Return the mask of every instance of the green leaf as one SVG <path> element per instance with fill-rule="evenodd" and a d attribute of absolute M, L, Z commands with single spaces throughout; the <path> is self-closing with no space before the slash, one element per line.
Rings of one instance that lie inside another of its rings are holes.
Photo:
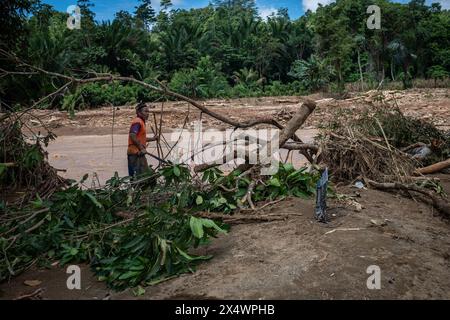
<path fill-rule="evenodd" d="M 98 281 L 102 282 L 107 280 L 107 277 L 105 276 L 100 276 L 96 279 L 98 279 Z"/>
<path fill-rule="evenodd" d="M 73 256 L 77 255 L 79 251 L 77 248 L 71 248 L 69 254 Z"/>
<path fill-rule="evenodd" d="M 161 239 L 160 243 L 160 247 L 162 252 L 162 256 L 160 264 L 161 266 L 165 264 L 166 259 L 167 255 L 167 252 L 169 248 L 165 239 Z"/>
<path fill-rule="evenodd" d="M 273 178 L 269 180 L 268 183 L 269 185 L 277 187 L 281 187 L 281 184 L 278 178 Z"/>
<path fill-rule="evenodd" d="M 133 290 L 134 297 L 135 296 L 140 296 L 144 295 L 146 291 L 142 286 L 138 286 L 136 290 Z"/>
<path fill-rule="evenodd" d="M 127 207 L 129 207 L 132 203 L 133 198 L 131 194 L 130 193 L 127 197 L 126 204 Z"/>
<path fill-rule="evenodd" d="M 121 280 L 125 280 L 135 277 L 141 273 L 140 271 L 129 271 L 121 275 L 118 279 Z"/>
<path fill-rule="evenodd" d="M 195 258 L 189 255 L 185 252 L 179 248 L 177 246 L 177 251 L 179 252 L 181 256 L 183 256 L 186 260 L 191 261 L 195 260 Z"/>
<path fill-rule="evenodd" d="M 216 229 L 219 232 L 223 233 L 227 233 L 226 231 L 222 229 L 213 221 L 209 219 L 201 219 L 201 222 L 204 227 L 208 228 L 212 228 Z"/>
<path fill-rule="evenodd" d="M 175 275 L 168 277 L 162 277 L 158 279 L 154 279 L 156 280 L 146 282 L 147 285 L 152 286 L 156 285 L 162 282 L 178 277 L 178 276 L 176 273 Z"/>
<path fill-rule="evenodd" d="M 123 245 L 123 249 L 127 250 L 132 248 L 133 247 L 134 247 L 142 241 L 143 241 L 144 237 L 144 235 L 139 235 L 141 236 L 138 236 L 124 246 Z"/>
<path fill-rule="evenodd" d="M 195 217 L 191 216 L 190 221 L 190 227 L 192 232 L 195 237 L 199 239 L 203 238 L 204 233 L 203 229 L 203 225 L 201 220 Z"/>
<path fill-rule="evenodd" d="M 141 271 L 145 269 L 145 266 L 143 265 L 135 265 L 131 267 L 130 266 L 130 271 Z"/>
<path fill-rule="evenodd" d="M 174 175 L 178 177 L 181 175 L 181 172 L 179 167 L 178 166 L 174 166 L 173 171 Z"/>
<path fill-rule="evenodd" d="M 39 194 L 36 194 L 37 199 L 35 201 L 31 202 L 36 209 L 42 208 L 44 206 L 44 202 L 43 201 L 40 197 Z"/>
<path fill-rule="evenodd" d="M 201 205 L 203 202 L 203 197 L 199 195 L 198 195 L 196 199 L 196 203 L 197 205 Z"/>
<path fill-rule="evenodd" d="M 98 201 L 95 197 L 95 196 L 91 194 L 92 193 L 86 191 L 84 194 L 90 198 L 90 199 L 94 204 L 95 205 L 99 208 L 103 208 L 102 204 L 98 202 Z"/>
<path fill-rule="evenodd" d="M 292 173 L 285 179 L 288 181 L 298 182 L 301 181 L 306 181 L 309 177 L 306 175 L 302 173 L 303 172 L 299 170 Z"/>
<path fill-rule="evenodd" d="M 0 178 L 4 172 L 5 172 L 7 168 L 5 164 L 1 163 L 0 166 Z"/>
<path fill-rule="evenodd" d="M 69 227 L 73 229 L 74 227 L 74 225 L 70 218 L 66 215 L 64 215 L 63 218 L 66 223 Z"/>
<path fill-rule="evenodd" d="M 204 260 L 208 260 L 212 258 L 212 256 L 211 255 L 205 256 L 197 256 L 195 257 L 191 256 L 179 248 L 177 246 L 177 250 L 180 254 L 182 256 L 189 261 Z"/>
<path fill-rule="evenodd" d="M 309 198 L 309 196 L 307 192 L 300 190 L 297 188 L 295 188 L 292 193 L 293 193 L 293 195 L 300 198 L 307 199 Z"/>

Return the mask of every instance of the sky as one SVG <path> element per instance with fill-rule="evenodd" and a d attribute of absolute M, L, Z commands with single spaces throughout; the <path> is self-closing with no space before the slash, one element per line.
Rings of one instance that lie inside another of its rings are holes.
<path fill-rule="evenodd" d="M 333 2 L 333 0 L 283 0 L 279 1 L 263 0 L 256 0 L 260 16 L 265 18 L 275 11 L 279 8 L 288 8 L 289 15 L 293 20 L 304 14 L 305 11 L 309 9 L 315 11 L 319 3 L 326 4 Z M 95 0 L 91 1 L 94 5 L 93 10 L 96 14 L 96 20 L 112 20 L 116 12 L 123 10 L 133 12 L 139 0 Z M 175 8 L 180 9 L 199 8 L 207 6 L 210 1 L 208 0 L 171 0 Z M 76 0 L 43 0 L 42 2 L 52 5 L 57 11 L 66 11 L 67 7 L 71 5 L 76 4 Z M 426 3 L 429 4 L 433 2 L 440 2 L 444 9 L 450 9 L 450 0 L 427 0 Z M 158 11 L 160 0 L 154 0 L 152 3 L 154 8 Z M 395 2 L 405 3 L 410 1 L 407 0 L 397 0 Z"/>

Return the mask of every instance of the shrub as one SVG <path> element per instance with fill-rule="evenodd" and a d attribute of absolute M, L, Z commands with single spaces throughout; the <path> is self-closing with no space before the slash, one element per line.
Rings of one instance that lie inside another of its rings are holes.
<path fill-rule="evenodd" d="M 300 81 L 296 80 L 295 81 L 285 84 L 279 81 L 273 81 L 270 85 L 266 86 L 265 91 L 265 95 L 270 96 L 276 96 L 297 95 L 307 94 L 307 91 L 301 83 Z"/>
<path fill-rule="evenodd" d="M 255 97 L 261 96 L 263 92 L 262 92 L 261 88 L 255 87 L 250 87 L 242 83 L 236 85 L 229 90 L 229 95 L 233 98 Z"/>
<path fill-rule="evenodd" d="M 139 101 L 149 101 L 154 100 L 160 97 L 160 94 L 149 90 L 137 84 L 122 84 L 118 82 L 111 83 L 113 84 L 96 83 L 92 83 L 79 87 L 71 94 L 65 96 L 61 108 L 70 112 L 79 109 L 85 109 L 98 107 L 111 104 L 114 105 L 122 105 L 133 104 Z"/>
<path fill-rule="evenodd" d="M 317 57 L 313 55 L 307 60 L 297 60 L 292 64 L 291 71 L 287 74 L 294 78 L 299 80 L 305 88 L 312 90 L 317 90 L 321 89 L 329 83 L 334 74 L 334 70 L 329 66 L 325 60 L 321 60 Z"/>
<path fill-rule="evenodd" d="M 175 73 L 170 82 L 169 87 L 178 93 L 195 98 L 206 98 L 225 97 L 229 93 L 230 87 L 224 75 L 220 71 L 220 64 L 214 64 L 210 56 L 202 57 L 198 65 L 195 69 L 186 70 L 182 70 Z"/>
<path fill-rule="evenodd" d="M 434 79 L 434 85 L 436 88 L 437 80 L 439 79 L 443 80 L 444 79 L 448 77 L 449 77 L 449 73 L 446 71 L 444 67 L 437 65 L 435 65 L 428 69 L 428 76 L 433 79 Z"/>

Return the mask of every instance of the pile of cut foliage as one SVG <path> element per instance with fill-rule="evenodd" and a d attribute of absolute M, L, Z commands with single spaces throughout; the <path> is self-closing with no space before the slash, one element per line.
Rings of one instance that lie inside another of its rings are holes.
<path fill-rule="evenodd" d="M 55 136 L 51 133 L 43 137 L 35 136 L 35 143 L 29 143 L 27 142 L 22 131 L 22 125 L 20 120 L 12 120 L 8 117 L 0 121 L 0 191 L 3 193 L 12 193 L 18 190 L 26 195 L 33 194 L 31 195 L 39 194 L 41 198 L 46 198 L 50 196 L 57 190 L 63 187 L 66 183 L 65 179 L 58 176 L 57 171 L 46 162 L 47 154 L 43 149 L 41 145 L 47 145 Z"/>
<path fill-rule="evenodd" d="M 434 166 L 418 169 L 422 166 L 437 162 L 447 165 L 450 154 L 450 137 L 430 123 L 403 115 L 399 109 L 385 106 L 373 107 L 367 109 L 349 110 L 339 110 L 332 121 L 323 127 L 319 139 L 322 150 L 321 158 L 329 168 L 335 180 L 350 182 L 357 180 L 364 180 L 367 184 L 374 188 L 386 191 L 397 192 L 407 197 L 413 197 L 433 206 L 445 217 L 450 218 L 450 203 L 445 199 L 447 196 L 438 180 L 419 175 L 422 169 L 427 169 Z M 428 157 L 419 160 L 405 151 L 416 145 L 424 146 L 433 152 Z"/>
<path fill-rule="evenodd" d="M 3 204 L 0 210 L 0 281 L 16 275 L 33 265 L 47 266 L 56 260 L 61 265 L 77 263 L 89 263 L 94 273 L 112 288 L 117 290 L 140 285 L 150 285 L 192 270 L 199 261 L 209 259 L 209 256 L 195 256 L 190 254 L 190 249 L 206 243 L 210 237 L 226 232 L 227 225 L 201 216 L 206 212 L 218 212 L 232 214 L 236 208 L 243 206 L 242 199 L 252 181 L 237 170 L 225 176 L 218 168 L 207 169 L 201 177 L 192 177 L 188 167 L 181 165 L 170 165 L 146 174 L 137 179 L 112 177 L 102 189 L 90 189 L 83 186 L 87 176 L 83 180 L 57 192 L 47 199 L 43 199 L 38 196 L 29 205 L 20 208 Z M 254 201 L 271 200 L 290 195 L 307 197 L 314 192 L 315 175 L 294 169 L 291 165 L 281 164 L 279 172 L 255 186 L 253 194 Z"/>
<path fill-rule="evenodd" d="M 412 176 L 416 168 L 447 159 L 450 155 L 450 137 L 430 123 L 425 121 L 406 116 L 397 108 L 392 108 L 384 106 L 372 107 L 353 110 L 343 109 L 336 111 L 332 120 L 321 128 L 319 139 L 323 149 L 322 157 L 333 174 L 335 179 L 343 181 L 353 180 L 359 177 L 364 177 L 381 181 L 404 181 L 403 178 Z M 419 161 L 402 151 L 414 144 L 428 145 L 434 152 L 428 157 Z"/>

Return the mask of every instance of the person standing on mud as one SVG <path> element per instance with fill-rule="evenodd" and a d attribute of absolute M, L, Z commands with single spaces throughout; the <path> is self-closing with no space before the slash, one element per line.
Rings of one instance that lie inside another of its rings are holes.
<path fill-rule="evenodd" d="M 146 147 L 148 142 L 156 140 L 155 138 L 147 138 L 146 131 L 146 121 L 148 120 L 150 112 L 148 108 L 145 103 L 139 103 L 136 107 L 136 111 L 137 117 L 133 119 L 131 124 L 129 133 L 127 154 L 128 162 L 128 166 L 129 176 L 139 175 L 149 170 L 149 167 L 145 156 L 147 153 Z"/>

